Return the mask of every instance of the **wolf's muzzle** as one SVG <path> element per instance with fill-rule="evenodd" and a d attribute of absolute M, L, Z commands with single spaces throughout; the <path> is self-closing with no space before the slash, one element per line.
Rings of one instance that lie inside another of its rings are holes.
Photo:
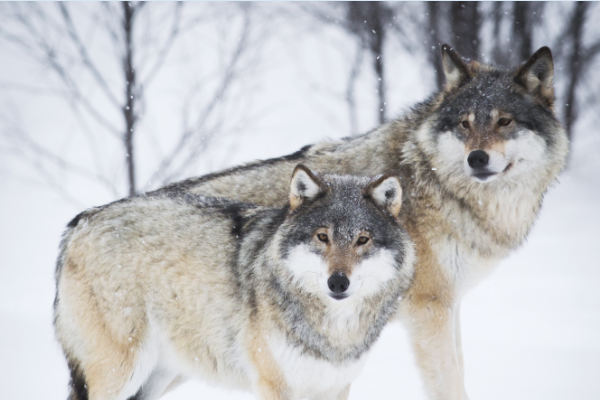
<path fill-rule="evenodd" d="M 344 298 L 348 296 L 342 294 L 349 288 L 350 282 L 346 275 L 342 273 L 338 273 L 331 275 L 327 282 L 329 288 L 333 294 L 332 297 L 339 300 Z"/>
<path fill-rule="evenodd" d="M 481 181 L 485 181 L 491 176 L 496 174 L 496 172 L 490 171 L 487 169 L 490 159 L 489 155 L 483 150 L 475 150 L 470 153 L 467 158 L 468 165 L 473 169 L 472 175 Z"/>
<path fill-rule="evenodd" d="M 487 166 L 489 162 L 489 155 L 485 151 L 481 150 L 475 150 L 470 153 L 467 159 L 469 166 L 474 169 L 479 169 L 483 168 Z"/>

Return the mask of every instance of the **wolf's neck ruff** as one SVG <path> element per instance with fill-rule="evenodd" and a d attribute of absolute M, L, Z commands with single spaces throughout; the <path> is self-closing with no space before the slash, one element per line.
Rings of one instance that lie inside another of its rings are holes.
<path fill-rule="evenodd" d="M 275 276 L 271 276 L 267 295 L 272 301 L 271 306 L 280 309 L 282 317 L 279 321 L 282 332 L 286 332 L 286 339 L 303 352 L 316 358 L 339 364 L 360 359 L 370 348 L 377 339 L 383 328 L 391 316 L 396 312 L 398 295 L 377 295 L 367 299 L 360 299 L 354 302 L 352 298 L 343 300 L 343 304 L 335 304 L 348 309 L 343 311 L 332 309 L 332 304 L 327 304 L 321 299 L 316 299 L 314 295 L 305 292 L 290 284 L 291 279 L 287 281 L 283 281 Z"/>
<path fill-rule="evenodd" d="M 431 154 L 427 154 L 427 144 L 424 144 L 420 132 L 427 129 L 428 123 L 424 122 L 423 128 L 407 138 L 406 142 L 400 145 L 402 157 L 399 161 L 403 183 L 409 196 L 406 200 L 407 208 L 404 213 L 414 212 L 415 202 L 419 208 L 424 202 L 427 209 L 438 210 L 440 223 L 445 222 L 451 226 L 450 230 L 465 240 L 469 240 L 482 256 L 502 257 L 522 244 L 536 218 L 542 203 L 543 196 L 562 166 L 558 164 L 551 168 L 533 172 L 532 176 L 525 176 L 520 179 L 495 181 L 487 183 L 476 182 L 461 174 L 462 171 L 440 162 L 435 163 L 431 161 Z M 469 224 L 464 224 L 465 218 L 469 220 Z M 454 207 L 449 207 L 449 203 L 453 203 Z M 463 221 L 459 225 L 455 221 Z"/>

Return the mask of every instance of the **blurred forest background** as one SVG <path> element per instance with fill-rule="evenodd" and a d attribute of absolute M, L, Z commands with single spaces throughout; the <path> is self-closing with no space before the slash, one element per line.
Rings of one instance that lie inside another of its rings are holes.
<path fill-rule="evenodd" d="M 179 179 L 228 166 L 231 153 L 239 150 L 237 137 L 260 132 L 277 120 L 277 114 L 300 97 L 314 106 L 286 117 L 278 134 L 280 138 L 303 134 L 292 129 L 296 119 L 312 120 L 322 136 L 339 137 L 363 132 L 394 117 L 404 107 L 424 98 L 442 84 L 440 45 L 447 41 L 464 57 L 508 67 L 520 65 L 544 44 L 552 49 L 556 65 L 557 113 L 575 143 L 581 140 L 590 148 L 590 157 L 600 154 L 599 134 L 583 137 L 588 127 L 599 124 L 598 71 L 600 64 L 600 33 L 596 21 L 600 15 L 600 5 L 592 2 L 545 3 L 541 2 L 436 2 L 416 3 L 364 2 L 302 3 L 32 3 L 9 2 L 0 4 L 0 50 L 2 57 L 0 124 L 1 177 L 50 189 L 80 208 L 149 190 Z M 284 69 L 288 76 L 285 90 L 276 82 Z M 86 193 L 104 192 L 102 199 L 86 197 Z"/>
<path fill-rule="evenodd" d="M 600 98 L 600 4 L 595 2 L 244 2 L 240 3 L 112 2 L 0 2 L 0 241 L 3 255 L 0 272 L 0 399 L 65 399 L 69 373 L 52 329 L 53 273 L 59 240 L 66 223 L 82 209 L 152 190 L 167 183 L 251 161 L 288 154 L 309 143 L 364 133 L 397 116 L 442 86 L 440 47 L 445 42 L 455 47 L 462 56 L 507 67 L 520 65 L 542 46 L 550 46 L 555 62 L 556 113 L 569 132 L 572 148 L 568 168 L 546 198 L 542 214 L 525 247 L 503 263 L 494 276 L 473 290 L 463 302 L 462 311 L 467 388 L 473 399 L 598 399 L 600 366 L 600 293 L 597 289 L 600 278 L 600 206 Z M 385 330 L 360 378 L 353 384 L 350 398 L 425 398 L 404 329 L 397 323 Z M 168 399 L 183 398 L 248 399 L 253 397 L 219 390 L 188 384 Z"/>

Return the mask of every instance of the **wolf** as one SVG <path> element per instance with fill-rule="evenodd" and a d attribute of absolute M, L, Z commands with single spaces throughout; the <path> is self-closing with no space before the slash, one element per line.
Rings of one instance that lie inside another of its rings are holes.
<path fill-rule="evenodd" d="M 409 288 L 414 273 L 415 249 L 399 219 L 402 194 L 399 177 L 390 174 L 372 178 L 315 174 L 301 164 L 295 168 L 288 193 L 289 200 L 284 207 L 261 207 L 229 200 L 165 191 L 157 195 L 135 197 L 81 213 L 70 223 L 62 242 L 57 271 L 57 294 L 55 308 L 55 329 L 71 369 L 70 399 L 155 399 L 189 377 L 198 376 L 231 388 L 254 391 L 261 399 L 347 399 L 351 383 L 365 362 L 368 351 L 389 319 L 397 312 L 398 300 Z"/>
<path fill-rule="evenodd" d="M 458 400 L 467 398 L 463 382 L 463 364 L 460 329 L 460 303 L 465 293 L 493 270 L 496 265 L 524 242 L 539 212 L 544 195 L 564 166 L 569 146 L 565 131 L 555 116 L 552 53 L 548 47 L 542 47 L 520 66 L 508 70 L 464 59 L 446 43 L 440 48 L 446 83 L 442 89 L 398 118 L 363 135 L 305 146 L 295 153 L 278 158 L 255 162 L 223 171 L 175 183 L 157 191 L 177 189 L 187 193 L 228 197 L 265 206 L 281 205 L 286 201 L 288 177 L 296 164 L 300 162 L 315 171 L 370 176 L 393 170 L 400 175 L 403 188 L 403 205 L 400 217 L 416 245 L 417 255 L 414 283 L 401 301 L 398 316 L 407 326 L 427 393 L 430 399 Z"/>

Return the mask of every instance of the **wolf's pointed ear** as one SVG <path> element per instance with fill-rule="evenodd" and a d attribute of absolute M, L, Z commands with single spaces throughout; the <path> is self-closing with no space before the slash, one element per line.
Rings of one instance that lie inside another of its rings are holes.
<path fill-rule="evenodd" d="M 305 166 L 299 163 L 296 167 L 292 175 L 290 192 L 289 196 L 290 206 L 292 211 L 298 208 L 306 199 L 310 200 L 314 199 L 325 191 L 325 186 L 323 182 Z"/>
<path fill-rule="evenodd" d="M 446 90 L 448 90 L 457 87 L 470 77 L 467 65 L 459 54 L 447 44 L 443 44 L 441 47 L 442 62 L 446 81 Z"/>
<path fill-rule="evenodd" d="M 397 218 L 400 212 L 402 201 L 402 190 L 399 177 L 392 174 L 386 174 L 372 182 L 364 188 L 363 193 L 374 200 L 377 205 L 385 209 L 393 216 Z"/>
<path fill-rule="evenodd" d="M 515 81 L 522 86 L 539 101 L 550 108 L 552 108 L 554 101 L 553 74 L 553 60 L 551 50 L 547 47 L 543 47 L 536 51 L 533 55 L 524 65 L 519 68 L 515 76 Z"/>

